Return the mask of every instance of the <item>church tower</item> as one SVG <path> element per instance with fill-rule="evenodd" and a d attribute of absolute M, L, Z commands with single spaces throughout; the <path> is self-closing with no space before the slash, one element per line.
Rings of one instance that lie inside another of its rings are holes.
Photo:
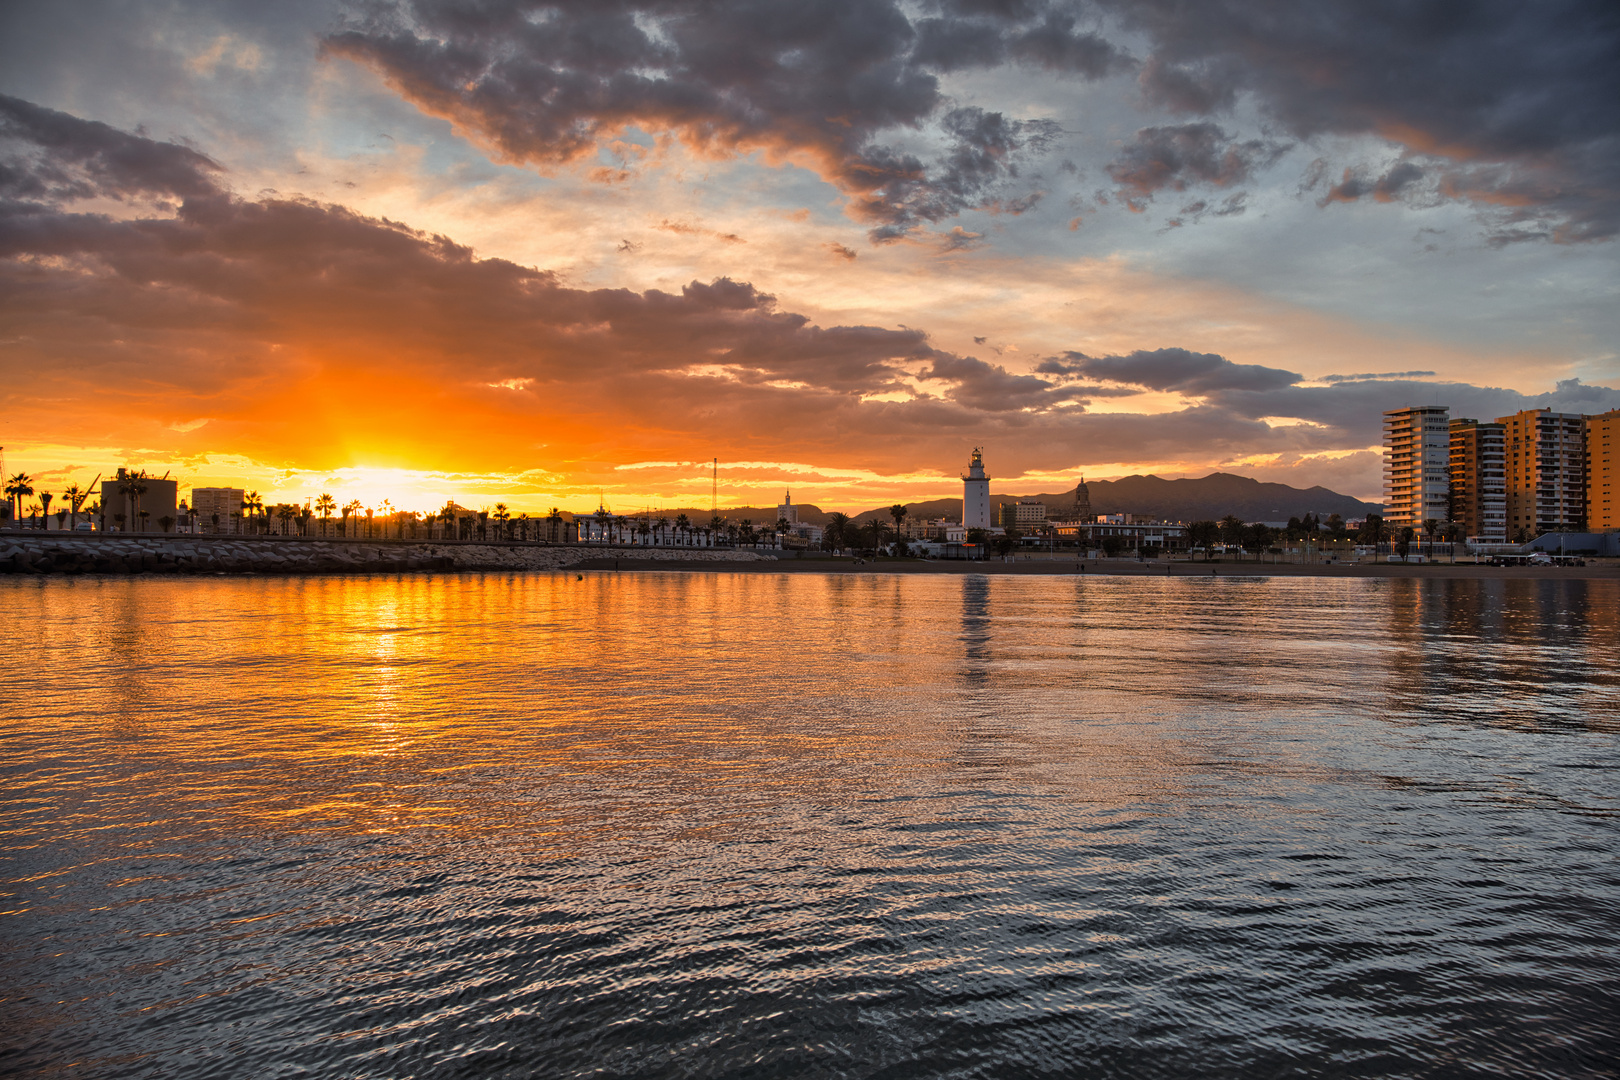
<path fill-rule="evenodd" d="M 1083 475 L 1077 487 L 1075 498 L 1075 520 L 1082 522 L 1089 522 L 1093 519 L 1088 486 L 1084 483 Z"/>
<path fill-rule="evenodd" d="M 964 488 L 962 521 L 965 529 L 989 529 L 991 525 L 991 513 L 989 503 L 989 490 L 990 478 L 986 475 L 982 459 L 982 449 L 977 447 L 973 450 L 969 471 L 963 476 Z"/>
<path fill-rule="evenodd" d="M 790 491 L 785 491 L 784 496 L 785 502 L 777 506 L 777 520 L 786 522 L 790 525 L 797 524 L 797 512 L 792 503 Z"/>

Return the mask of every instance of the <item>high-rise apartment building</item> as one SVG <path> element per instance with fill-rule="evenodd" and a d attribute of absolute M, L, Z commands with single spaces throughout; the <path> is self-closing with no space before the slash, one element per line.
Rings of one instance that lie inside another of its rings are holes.
<path fill-rule="evenodd" d="M 1506 540 L 1504 425 L 1499 423 L 1481 423 L 1473 419 L 1458 418 L 1450 421 L 1450 468 L 1451 520 L 1458 525 L 1465 540 L 1501 544 Z"/>
<path fill-rule="evenodd" d="M 1524 411 L 1496 421 L 1504 426 L 1506 525 L 1509 538 L 1517 541 L 1522 533 L 1526 539 L 1548 531 L 1578 531 L 1584 528 L 1586 513 L 1586 482 L 1585 417 L 1580 414 L 1555 413 L 1548 409 Z"/>
<path fill-rule="evenodd" d="M 1587 529 L 1596 532 L 1620 530 L 1620 468 L 1620 408 L 1600 415 L 1586 417 L 1586 451 Z"/>
<path fill-rule="evenodd" d="M 1426 405 L 1384 412 L 1385 471 L 1384 476 L 1385 522 L 1395 531 L 1407 525 L 1421 531 L 1426 520 L 1447 521 L 1450 496 L 1450 437 L 1449 410 L 1446 406 Z"/>
<path fill-rule="evenodd" d="M 190 493 L 190 508 L 195 512 L 197 528 L 203 532 L 234 533 L 239 531 L 245 494 L 244 489 L 217 487 L 193 487 Z"/>

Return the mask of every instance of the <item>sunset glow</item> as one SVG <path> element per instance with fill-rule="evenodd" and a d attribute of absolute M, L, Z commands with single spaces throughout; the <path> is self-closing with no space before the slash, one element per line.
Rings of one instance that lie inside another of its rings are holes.
<path fill-rule="evenodd" d="M 6 459 L 54 490 L 124 466 L 300 503 L 318 494 L 414 510 L 504 502 L 516 512 L 707 505 L 715 476 L 722 505 L 772 504 L 789 487 L 802 501 L 845 510 L 948 496 L 969 447 L 984 446 L 999 490 L 1034 492 L 1133 472 L 1188 477 L 1219 470 L 1378 498 L 1378 415 L 1412 400 L 1446 399 L 1460 414 L 1494 416 L 1543 405 L 1594 413 L 1620 405 L 1613 200 L 1596 186 L 1602 121 L 1560 104 L 1564 145 L 1522 145 L 1468 117 L 1390 96 L 1362 71 L 1256 52 L 1260 28 L 1106 3 L 1045 24 L 1034 14 L 938 16 L 884 4 L 778 24 L 635 4 L 529 13 L 458 22 L 448 4 L 288 7 L 285 22 L 226 6 L 112 9 L 86 21 L 69 6 L 7 15 L 0 82 L 0 146 L 8 165 L 0 360 L 7 374 L 0 437 Z M 1183 83 L 1197 62 L 1246 71 L 1227 95 L 1197 100 Z M 539 71 L 606 91 L 564 100 L 518 89 Z M 574 33 L 612 36 L 618 54 L 571 52 Z M 139 42 L 140 63 L 95 60 L 120 42 Z M 1438 47 L 1472 55 L 1478 44 L 1462 31 Z M 958 31 L 1000 44 L 968 52 Z M 1499 77 L 1478 108 L 1514 90 Z"/>

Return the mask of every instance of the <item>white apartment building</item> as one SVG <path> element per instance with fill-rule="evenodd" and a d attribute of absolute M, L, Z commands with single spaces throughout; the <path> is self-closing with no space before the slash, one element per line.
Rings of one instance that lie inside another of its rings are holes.
<path fill-rule="evenodd" d="M 190 492 L 190 508 L 195 514 L 196 529 L 202 533 L 235 533 L 239 531 L 243 512 L 242 505 L 245 495 L 245 489 L 221 487 L 193 487 Z"/>
<path fill-rule="evenodd" d="M 1422 405 L 1384 412 L 1384 482 L 1385 522 L 1393 531 L 1408 526 L 1421 531 L 1425 520 L 1445 521 L 1449 519 L 1450 483 L 1450 427 L 1448 406 Z"/>

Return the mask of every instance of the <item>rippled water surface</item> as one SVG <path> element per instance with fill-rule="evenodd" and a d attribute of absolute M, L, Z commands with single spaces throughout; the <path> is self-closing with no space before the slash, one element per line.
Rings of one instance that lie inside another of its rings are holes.
<path fill-rule="evenodd" d="M 39 1076 L 1237 1077 L 1262 1076 L 1615 1076 L 1620 1028 L 1620 590 L 1611 582 L 916 577 L 693 574 L 97 580 L 0 581 L 7 677 L 0 709 L 0 1071 Z"/>

